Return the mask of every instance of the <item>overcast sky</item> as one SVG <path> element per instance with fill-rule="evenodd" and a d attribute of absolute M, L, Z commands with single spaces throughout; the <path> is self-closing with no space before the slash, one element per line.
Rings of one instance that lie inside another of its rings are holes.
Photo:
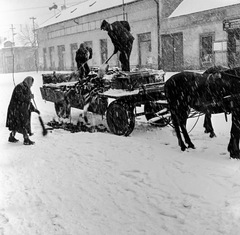
<path fill-rule="evenodd" d="M 0 0 L 0 36 L 8 34 L 11 32 L 10 28 L 12 23 L 17 30 L 21 25 L 28 24 L 32 24 L 31 17 L 36 17 L 36 23 L 41 24 L 47 19 L 54 16 L 54 10 L 50 11 L 48 7 L 52 6 L 55 2 L 60 10 L 65 1 L 67 6 L 71 6 L 80 2 L 84 0 L 40 0 L 42 1 L 36 0 Z"/>
<path fill-rule="evenodd" d="M 57 4 L 59 10 L 55 10 L 55 13 L 59 11 L 64 3 L 68 6 L 72 6 L 86 0 L 24 0 L 0 0 L 0 36 L 11 37 L 11 25 L 12 23 L 16 31 L 20 30 L 21 25 L 32 24 L 31 16 L 36 18 L 35 22 L 39 25 L 43 24 L 46 20 L 54 16 L 54 10 L 49 11 L 49 7 L 53 6 L 53 2 Z M 188 14 L 194 12 L 228 5 L 233 4 L 240 3 L 240 0 L 184 0 L 184 1 L 175 12 L 174 11 L 175 16 L 184 14 Z M 110 1 L 112 0 L 105 0 Z"/>

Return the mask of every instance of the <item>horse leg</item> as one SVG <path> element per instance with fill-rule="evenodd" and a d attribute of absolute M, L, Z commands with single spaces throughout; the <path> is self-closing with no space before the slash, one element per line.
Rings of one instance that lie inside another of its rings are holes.
<path fill-rule="evenodd" d="M 172 114 L 171 117 L 172 115 L 172 122 L 175 129 L 176 134 L 178 139 L 178 143 L 181 148 L 182 151 L 185 151 L 186 149 L 187 148 L 182 139 L 180 130 L 178 121 L 175 115 Z"/>
<path fill-rule="evenodd" d="M 180 124 L 182 125 L 180 125 L 185 141 L 188 145 L 188 149 L 189 148 L 195 149 L 195 147 L 190 138 L 186 128 L 187 118 Z"/>
<path fill-rule="evenodd" d="M 211 120 L 211 115 L 212 114 L 209 113 L 205 114 L 205 115 L 203 127 L 205 128 L 205 133 L 210 133 L 209 137 L 211 138 L 216 137 L 216 133 L 215 135 Z"/>
<path fill-rule="evenodd" d="M 230 152 L 230 156 L 231 158 L 235 158 L 240 159 L 239 143 L 240 135 L 239 123 L 237 119 L 236 118 L 236 114 L 234 111 L 232 114 L 232 123 L 231 132 L 230 141 L 228 145 L 228 151 Z"/>
<path fill-rule="evenodd" d="M 228 146 L 228 150 L 230 154 L 230 157 L 233 158 L 240 159 L 239 146 L 239 136 L 235 136 L 235 135 L 231 133 L 230 141 L 229 142 Z"/>

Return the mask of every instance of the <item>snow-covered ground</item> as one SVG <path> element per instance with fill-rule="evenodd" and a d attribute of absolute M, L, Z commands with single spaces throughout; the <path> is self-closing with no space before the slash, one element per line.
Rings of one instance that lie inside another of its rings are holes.
<path fill-rule="evenodd" d="M 211 139 L 203 131 L 203 118 L 201 117 L 191 133 L 191 137 L 197 149 L 182 152 L 178 146 L 176 137 L 171 127 L 158 128 L 151 126 L 144 122 L 144 118 L 139 118 L 136 127 L 129 137 L 118 136 L 108 133 L 97 132 L 93 133 L 84 132 L 72 133 L 59 129 L 55 130 L 43 137 L 37 114 L 33 113 L 32 118 L 32 128 L 34 135 L 30 138 L 37 143 L 33 146 L 23 146 L 21 134 L 16 136 L 20 141 L 15 144 L 7 142 L 9 132 L 5 127 L 7 109 L 14 85 L 11 74 L 1 74 L 0 79 L 0 151 L 0 235 L 136 235 L 144 234 L 151 235 L 219 235 L 239 235 L 240 229 L 240 161 L 230 159 L 227 150 L 231 121 L 230 115 L 226 123 L 224 115 L 214 115 L 213 122 L 217 138 Z M 18 84 L 28 75 L 32 75 L 36 79 L 32 89 L 35 96 L 35 100 L 42 117 L 45 122 L 51 121 L 55 114 L 53 104 L 42 100 L 39 88 L 42 84 L 41 73 L 32 72 L 15 74 L 15 80 Z M 80 110 L 72 110 L 72 121 L 77 120 Z M 189 130 L 195 124 L 196 119 L 190 119 L 188 123 Z"/>

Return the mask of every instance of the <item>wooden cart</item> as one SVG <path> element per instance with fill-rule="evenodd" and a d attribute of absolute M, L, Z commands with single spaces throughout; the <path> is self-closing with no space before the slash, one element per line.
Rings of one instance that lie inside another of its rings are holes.
<path fill-rule="evenodd" d="M 109 105 L 106 112 L 106 118 L 108 126 L 111 132 L 117 135 L 123 135 L 127 136 L 132 132 L 135 126 L 135 117 L 145 115 L 146 119 L 151 123 L 163 127 L 169 124 L 171 120 L 171 116 L 168 110 L 168 105 L 164 93 L 164 82 L 157 82 L 159 83 L 144 84 L 140 87 L 132 91 L 120 90 L 115 90 L 111 89 L 103 93 L 98 93 L 101 97 L 114 99 Z M 142 107 L 140 106 L 144 106 L 143 111 L 137 112 L 137 107 Z"/>
<path fill-rule="evenodd" d="M 96 74 L 82 81 L 67 81 L 56 82 L 61 74 L 54 74 L 54 84 L 51 74 L 43 75 L 43 86 L 40 88 L 43 99 L 54 103 L 56 112 L 59 117 L 69 117 L 70 113 L 71 107 L 82 109 L 88 103 L 90 102 L 89 111 L 99 114 L 106 115 L 107 123 L 110 131 L 117 135 L 129 135 L 133 130 L 135 126 L 135 119 L 137 116 L 144 115 L 149 122 L 163 127 L 167 125 L 171 120 L 167 104 L 164 93 L 164 78 L 160 81 L 156 81 L 155 73 L 145 72 L 127 72 L 114 74 L 111 80 L 101 78 L 100 80 Z M 143 112 L 137 112 L 137 107 L 139 107 L 144 105 Z M 70 75 L 64 75 L 69 80 Z"/>

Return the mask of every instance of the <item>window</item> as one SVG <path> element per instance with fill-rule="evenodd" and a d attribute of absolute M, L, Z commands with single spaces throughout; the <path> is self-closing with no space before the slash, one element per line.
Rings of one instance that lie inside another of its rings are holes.
<path fill-rule="evenodd" d="M 43 67 L 45 71 L 47 68 L 47 49 L 45 48 L 43 48 Z"/>
<path fill-rule="evenodd" d="M 83 30 L 83 25 L 81 24 L 77 26 L 77 32 L 82 32 Z"/>
<path fill-rule="evenodd" d="M 54 46 L 50 47 L 49 46 L 49 50 L 50 62 L 50 70 L 54 70 L 55 68 L 54 53 Z"/>
<path fill-rule="evenodd" d="M 84 43 L 86 47 L 92 48 L 92 41 L 85 41 Z"/>
<path fill-rule="evenodd" d="M 96 28 L 95 23 L 95 21 L 91 22 L 89 24 L 89 30 L 94 30 Z"/>
<path fill-rule="evenodd" d="M 201 66 L 203 67 L 208 66 L 214 64 L 214 55 L 213 48 L 214 34 L 205 34 L 200 36 L 200 58 Z"/>
<path fill-rule="evenodd" d="M 143 33 L 138 35 L 139 49 L 139 63 L 140 67 L 151 67 L 153 63 L 152 52 L 151 54 L 152 49 L 151 42 L 151 33 Z"/>
<path fill-rule="evenodd" d="M 58 48 L 58 61 L 59 61 L 58 65 L 58 69 L 60 70 L 64 70 L 65 68 L 65 46 L 63 45 L 59 45 Z"/>
<path fill-rule="evenodd" d="M 75 64 L 76 66 L 75 61 L 76 52 L 78 49 L 77 43 L 72 43 L 74 44 L 70 44 L 71 52 L 71 64 L 72 70 L 76 69 L 76 68 Z"/>
<path fill-rule="evenodd" d="M 96 29 L 100 29 L 101 23 L 103 21 L 98 20 L 97 22 L 96 20 Z"/>
<path fill-rule="evenodd" d="M 107 60 L 108 56 L 107 41 L 107 39 L 100 39 L 100 48 L 101 60 L 101 64 L 102 64 Z"/>
<path fill-rule="evenodd" d="M 89 29 L 89 24 L 88 23 L 84 23 L 82 27 L 83 27 L 83 31 L 88 31 Z"/>

